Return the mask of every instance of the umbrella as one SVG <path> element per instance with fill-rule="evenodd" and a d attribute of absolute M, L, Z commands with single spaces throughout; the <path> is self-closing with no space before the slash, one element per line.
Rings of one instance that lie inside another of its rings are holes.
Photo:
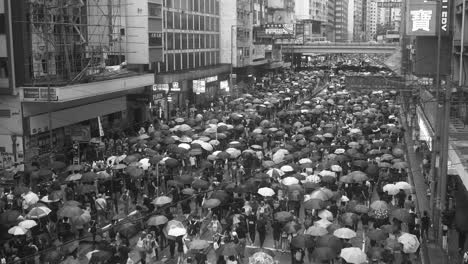
<path fill-rule="evenodd" d="M 172 202 L 172 198 L 171 198 L 167 196 L 161 196 L 156 198 L 151 202 L 154 204 L 158 206 L 162 206 L 168 204 Z"/>
<path fill-rule="evenodd" d="M 79 216 L 83 213 L 83 210 L 77 206 L 66 205 L 68 206 L 64 206 L 58 210 L 58 216 L 62 217 L 66 217 L 71 218 Z"/>
<path fill-rule="evenodd" d="M 66 181 L 77 181 L 81 179 L 82 178 L 82 174 L 76 173 L 78 174 L 72 174 L 68 176 L 65 180 Z"/>
<path fill-rule="evenodd" d="M 92 172 L 87 172 L 82 175 L 81 180 L 83 182 L 94 182 L 98 177 L 98 175 L 96 173 Z"/>
<path fill-rule="evenodd" d="M 333 214 L 329 211 L 325 209 L 323 210 L 321 210 L 318 214 L 319 218 L 324 219 L 328 219 L 326 220 L 332 221 L 333 219 Z"/>
<path fill-rule="evenodd" d="M 126 223 L 122 225 L 118 228 L 118 232 L 124 237 L 128 239 L 129 239 L 134 236 L 138 233 L 138 229 L 137 229 L 136 225 L 135 225 L 131 223 Z"/>
<path fill-rule="evenodd" d="M 207 248 L 211 245 L 210 244 L 209 242 L 205 240 L 196 239 L 192 241 L 191 241 L 189 245 L 189 248 L 195 250 L 202 250 Z"/>
<path fill-rule="evenodd" d="M 315 190 L 315 191 L 311 193 L 310 198 L 312 199 L 316 199 L 324 201 L 327 201 L 330 197 L 326 192 L 321 189 L 317 190 Z"/>
<path fill-rule="evenodd" d="M 383 241 L 387 239 L 388 237 L 388 235 L 384 230 L 380 229 L 372 229 L 374 230 L 370 230 L 366 235 L 370 238 L 369 239 L 376 241 Z"/>
<path fill-rule="evenodd" d="M 304 205 L 303 205 L 306 210 L 321 209 L 325 207 L 325 202 L 323 200 L 317 199 L 310 199 L 306 201 L 305 200 Z"/>
<path fill-rule="evenodd" d="M 48 215 L 51 211 L 52 210 L 47 207 L 43 206 L 39 206 L 31 209 L 26 216 L 29 218 L 36 219 L 44 217 Z"/>
<path fill-rule="evenodd" d="M 396 208 L 398 209 L 394 209 L 391 213 L 391 217 L 395 218 L 403 222 L 408 223 L 411 221 L 411 216 L 408 210 L 403 208 Z"/>
<path fill-rule="evenodd" d="M 73 218 L 73 221 L 72 221 L 75 225 L 76 226 L 82 226 L 90 222 L 91 218 L 91 216 L 88 211 L 87 213 L 86 210 L 84 213 L 77 217 Z"/>
<path fill-rule="evenodd" d="M 210 185 L 209 182 L 199 179 L 195 179 L 192 183 L 192 187 L 195 189 L 207 189 L 209 186 Z"/>
<path fill-rule="evenodd" d="M 325 228 L 325 229 L 333 223 L 331 222 L 326 219 L 321 219 L 319 220 L 314 222 L 314 226 Z"/>
<path fill-rule="evenodd" d="M 37 226 L 37 222 L 33 220 L 25 220 L 21 221 L 18 225 L 20 227 L 21 227 L 25 229 L 29 229 L 35 226 Z"/>
<path fill-rule="evenodd" d="M 295 247 L 296 248 L 310 248 L 314 246 L 314 241 L 312 236 L 311 235 L 303 234 L 299 234 L 291 239 L 291 245 Z"/>
<path fill-rule="evenodd" d="M 343 244 L 340 238 L 337 238 L 336 236 L 329 234 L 327 234 L 317 238 L 317 242 L 316 246 L 319 247 L 328 247 L 332 249 L 336 252 L 338 252 L 342 249 L 343 245 Z"/>
<path fill-rule="evenodd" d="M 185 228 L 176 226 L 170 226 L 168 230 L 168 235 L 176 237 L 185 235 L 187 232 L 187 230 Z"/>
<path fill-rule="evenodd" d="M 75 171 L 79 171 L 83 169 L 83 166 L 81 165 L 70 165 L 69 167 L 68 165 L 67 171 L 71 171 L 71 172 Z"/>
<path fill-rule="evenodd" d="M 355 182 L 363 182 L 368 180 L 367 174 L 361 171 L 354 171 L 348 174 Z"/>
<path fill-rule="evenodd" d="M 387 185 L 383 186 L 383 191 L 388 193 L 390 195 L 395 195 L 399 192 L 399 188 L 396 185 L 392 184 L 385 184 Z"/>
<path fill-rule="evenodd" d="M 13 226 L 15 227 L 11 227 L 8 231 L 8 233 L 15 236 L 24 235 L 29 231 L 25 228 L 20 226 Z"/>
<path fill-rule="evenodd" d="M 395 183 L 395 185 L 398 189 L 407 190 L 411 190 L 412 188 L 412 187 L 409 183 L 400 181 L 400 182 Z"/>
<path fill-rule="evenodd" d="M 419 247 L 420 245 L 418 238 L 415 235 L 407 233 L 404 233 L 400 236 L 399 236 L 397 241 L 402 244 L 403 244 L 403 252 L 406 253 L 415 253 Z"/>
<path fill-rule="evenodd" d="M 284 175 L 285 174 L 282 170 L 274 168 L 273 168 L 269 170 L 265 173 L 267 174 L 271 177 L 276 178 L 278 178 Z"/>
<path fill-rule="evenodd" d="M 285 165 L 283 166 L 282 166 L 280 170 L 284 172 L 293 172 L 294 170 L 295 169 L 291 166 L 289 165 Z"/>
<path fill-rule="evenodd" d="M 344 248 L 341 250 L 340 257 L 346 261 L 347 263 L 351 263 L 358 264 L 367 263 L 367 257 L 366 255 L 360 248 L 356 247 L 347 247 L 349 248 Z"/>
<path fill-rule="evenodd" d="M 157 216 L 152 216 L 149 220 L 148 218 L 147 224 L 151 226 L 157 226 L 165 224 L 168 222 L 168 218 L 166 216 L 162 215 L 155 215 Z"/>
<path fill-rule="evenodd" d="M 273 256 L 265 252 L 260 251 L 253 254 L 249 257 L 249 264 L 271 264 L 275 263 Z"/>
<path fill-rule="evenodd" d="M 238 254 L 238 246 L 236 244 L 232 243 L 227 243 L 226 245 L 225 243 L 222 249 L 222 255 L 227 256 L 237 256 Z"/>
<path fill-rule="evenodd" d="M 328 261 L 333 259 L 337 256 L 337 252 L 332 249 L 329 247 L 316 247 L 312 253 L 312 258 L 319 261 Z"/>
<path fill-rule="evenodd" d="M 220 205 L 221 203 L 222 202 L 218 199 L 214 198 L 206 200 L 205 200 L 202 206 L 205 208 L 214 208 Z"/>
<path fill-rule="evenodd" d="M 40 200 L 38 196 L 38 195 L 32 192 L 29 192 L 23 196 L 24 201 L 28 204 L 33 205 L 31 204 L 35 204 Z"/>
<path fill-rule="evenodd" d="M 284 222 L 289 221 L 291 220 L 293 216 L 290 212 L 282 211 L 280 212 L 276 212 L 274 216 L 277 221 Z"/>
<path fill-rule="evenodd" d="M 282 180 L 282 184 L 286 185 L 287 186 L 297 184 L 299 183 L 299 180 L 294 177 L 287 177 Z"/>
<path fill-rule="evenodd" d="M 326 228 L 314 225 L 312 226 L 311 226 L 306 230 L 305 234 L 318 237 L 328 234 L 328 232 Z"/>
<path fill-rule="evenodd" d="M 369 211 L 369 207 L 366 206 L 361 204 L 359 204 L 354 207 L 354 211 L 357 213 L 367 213 Z"/>
<path fill-rule="evenodd" d="M 90 263 L 98 263 L 106 261 L 110 259 L 113 255 L 113 253 L 109 251 L 103 250 L 94 250 L 86 254 L 86 256 L 89 260 Z"/>
<path fill-rule="evenodd" d="M 274 195 L 275 195 L 275 191 L 272 189 L 267 187 L 263 187 L 258 190 L 258 194 L 259 194 L 265 197 L 270 197 Z"/>
<path fill-rule="evenodd" d="M 284 231 L 289 234 L 297 233 L 301 228 L 301 225 L 295 222 L 288 222 L 283 228 Z"/>
<path fill-rule="evenodd" d="M 334 231 L 333 234 L 335 236 L 339 238 L 348 239 L 350 239 L 356 236 L 356 232 L 348 228 L 347 228 L 343 227 L 345 228 L 340 228 Z"/>
<path fill-rule="evenodd" d="M 392 165 L 393 170 L 394 169 L 403 169 L 408 168 L 408 163 L 406 162 L 398 162 Z"/>
<path fill-rule="evenodd" d="M 378 201 L 374 201 L 370 206 L 371 209 L 376 210 L 381 210 L 385 209 L 388 210 L 388 205 L 385 201 L 377 200 Z"/>

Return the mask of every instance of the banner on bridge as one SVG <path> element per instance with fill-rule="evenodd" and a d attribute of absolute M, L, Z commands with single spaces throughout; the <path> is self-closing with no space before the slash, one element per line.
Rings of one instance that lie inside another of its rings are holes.
<path fill-rule="evenodd" d="M 405 88 L 405 81 L 403 78 L 394 76 L 390 77 L 391 76 L 345 76 L 345 84 L 347 89 L 358 89 L 381 90 L 401 90 Z"/>

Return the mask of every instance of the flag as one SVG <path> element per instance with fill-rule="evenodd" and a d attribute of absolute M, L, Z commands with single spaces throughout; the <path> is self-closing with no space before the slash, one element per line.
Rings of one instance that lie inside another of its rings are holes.
<path fill-rule="evenodd" d="M 101 137 L 105 136 L 104 135 L 104 132 L 101 121 L 100 116 L 98 116 L 97 119 L 98 119 L 99 135 Z"/>

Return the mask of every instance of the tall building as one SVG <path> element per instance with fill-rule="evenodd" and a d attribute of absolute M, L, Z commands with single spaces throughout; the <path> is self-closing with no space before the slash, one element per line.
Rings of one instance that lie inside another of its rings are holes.
<path fill-rule="evenodd" d="M 354 9 L 353 20 L 354 24 L 353 29 L 353 41 L 357 42 L 364 41 L 365 39 L 365 30 L 364 21 L 363 2 L 364 0 L 354 0 Z"/>
<path fill-rule="evenodd" d="M 297 0 L 295 4 L 295 17 L 297 22 L 304 22 L 305 31 L 304 33 L 306 41 L 313 41 L 317 39 L 323 39 L 323 36 L 326 35 L 326 28 L 328 20 L 328 7 L 327 0 Z"/>
<path fill-rule="evenodd" d="M 168 97 L 167 104 L 162 106 L 164 111 L 169 114 L 179 109 L 187 109 L 192 105 L 206 104 L 219 96 L 223 93 L 220 88 L 221 83 L 225 84 L 229 77 L 230 65 L 221 63 L 221 46 L 220 33 L 221 29 L 220 14 L 221 5 L 219 0 L 166 0 L 163 7 L 164 17 L 163 29 L 164 35 L 164 63 L 158 69 L 155 80 L 159 90 L 167 91 Z"/>
<path fill-rule="evenodd" d="M 348 39 L 348 0 L 335 0 L 334 15 L 335 40 L 337 42 L 346 42 Z"/>
<path fill-rule="evenodd" d="M 291 24 L 295 22 L 295 0 L 268 0 L 267 19 L 267 23 L 287 24 Z"/>
<path fill-rule="evenodd" d="M 363 10 L 365 13 L 365 23 L 363 23 L 365 35 L 365 40 L 368 41 L 374 40 L 376 39 L 377 27 L 377 4 L 376 0 L 366 0 L 365 9 L 365 11 Z M 363 7 L 364 9 L 364 4 Z"/>
<path fill-rule="evenodd" d="M 105 135 L 111 137 L 120 131 L 134 128 L 128 124 L 138 125 L 151 118 L 148 105 L 139 99 L 144 98 L 149 100 L 150 90 L 154 83 L 154 70 L 162 60 L 162 1 L 151 0 L 153 15 L 148 14 L 149 7 L 147 1 L 128 0 L 124 1 L 57 1 L 7 0 L 0 2 L 0 31 L 0 91 L 2 95 L 0 101 L 0 152 L 5 153 L 8 164 L 1 164 L 7 167 L 13 162 L 37 160 L 44 163 L 49 162 L 52 153 L 57 159 L 70 160 L 67 154 L 75 141 L 82 148 L 92 148 L 89 142 L 91 138 Z"/>
<path fill-rule="evenodd" d="M 335 31 L 335 9 L 336 1 L 334 0 L 330 0 L 332 1 L 327 1 L 327 23 L 326 30 L 327 40 L 332 41 L 330 42 L 335 42 L 336 38 Z"/>

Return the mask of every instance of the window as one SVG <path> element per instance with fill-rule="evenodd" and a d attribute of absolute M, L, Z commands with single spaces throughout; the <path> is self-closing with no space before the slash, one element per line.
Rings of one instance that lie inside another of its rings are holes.
<path fill-rule="evenodd" d="M 166 32 L 166 46 L 165 46 L 167 50 L 173 50 L 174 48 L 174 33 L 172 33 L 168 32 L 167 34 Z"/>
<path fill-rule="evenodd" d="M 192 11 L 193 9 L 193 0 L 186 0 L 187 3 L 188 1 L 188 6 L 187 10 Z"/>
<path fill-rule="evenodd" d="M 215 18 L 214 22 L 215 26 L 215 31 L 218 32 L 220 31 L 219 24 L 219 18 Z"/>
<path fill-rule="evenodd" d="M 195 67 L 194 62 L 194 54 L 192 53 L 188 53 L 188 59 L 189 63 L 188 67 L 191 68 L 191 69 Z"/>
<path fill-rule="evenodd" d="M 211 48 L 217 48 L 216 46 L 216 42 L 215 38 L 216 40 L 216 35 L 211 35 L 211 39 L 210 40 L 211 44 Z"/>
<path fill-rule="evenodd" d="M 166 0 L 166 7 L 168 8 L 172 8 L 173 6 L 173 0 Z"/>
<path fill-rule="evenodd" d="M 210 0 L 210 13 L 213 14 L 214 14 L 215 6 L 215 1 L 214 0 Z"/>
<path fill-rule="evenodd" d="M 174 45 L 175 43 L 174 48 L 176 50 L 180 50 L 181 48 L 181 34 L 179 33 L 175 33 L 174 36 L 174 43 L 175 41 Z"/>
<path fill-rule="evenodd" d="M 179 9 L 180 9 L 180 0 L 173 0 L 174 4 L 174 8 Z"/>
<path fill-rule="evenodd" d="M 7 78 L 9 77 L 8 66 L 8 59 L 6 58 L 0 58 L 0 78 Z"/>
<path fill-rule="evenodd" d="M 199 0 L 194 0 L 193 7 L 193 11 L 198 12 L 199 10 Z"/>
<path fill-rule="evenodd" d="M 196 49 L 200 49 L 200 34 L 194 34 L 194 45 L 195 43 L 194 48 Z"/>
<path fill-rule="evenodd" d="M 187 0 L 182 0 L 181 3 L 181 9 L 185 10 L 189 10 L 187 9 L 188 3 L 190 1 Z"/>
<path fill-rule="evenodd" d="M 205 31 L 211 31 L 210 18 L 211 17 L 205 16 Z"/>
<path fill-rule="evenodd" d="M 148 3 L 148 12 L 149 16 L 152 16 L 161 17 L 162 7 L 161 5 L 153 3 Z M 0 18 L 1 20 L 1 16 L 0 14 Z"/>
<path fill-rule="evenodd" d="M 181 29 L 180 20 L 180 16 L 181 14 L 177 12 L 174 12 L 174 29 Z"/>
<path fill-rule="evenodd" d="M 205 13 L 205 0 L 201 0 L 199 1 L 200 3 L 200 11 L 201 13 Z"/>
<path fill-rule="evenodd" d="M 187 69 L 189 68 L 188 61 L 188 54 L 186 53 L 182 53 L 182 69 Z"/>
<path fill-rule="evenodd" d="M 220 51 L 216 51 L 216 64 L 219 64 L 220 62 Z"/>
<path fill-rule="evenodd" d="M 193 49 L 194 47 L 194 34 L 190 34 L 192 33 L 188 34 L 188 49 Z"/>
<path fill-rule="evenodd" d="M 181 14 L 181 29 L 186 30 L 187 30 L 188 27 L 187 22 L 188 24 L 187 14 Z"/>
<path fill-rule="evenodd" d="M 220 42 L 219 38 L 220 40 L 220 36 L 221 35 L 217 34 L 215 36 L 215 47 L 216 49 L 220 48 L 219 44 Z"/>
<path fill-rule="evenodd" d="M 195 68 L 200 67 L 200 54 L 199 52 L 195 52 L 194 55 L 195 62 L 194 67 Z"/>
<path fill-rule="evenodd" d="M 199 17 L 201 16 L 197 15 L 194 15 L 194 30 L 198 31 L 199 29 L 200 31 L 199 21 Z"/>
<path fill-rule="evenodd" d="M 201 56 L 200 61 L 201 66 L 200 64 L 201 68 L 202 67 L 206 66 L 206 52 L 201 52 L 200 55 Z"/>
<path fill-rule="evenodd" d="M 168 11 L 166 14 L 165 18 L 166 22 L 166 28 L 168 29 L 172 29 L 174 28 L 173 17 L 173 12 Z"/>
<path fill-rule="evenodd" d="M 168 71 L 173 71 L 174 69 L 174 54 L 169 53 L 168 55 L 167 53 L 167 61 Z"/>
<path fill-rule="evenodd" d="M 162 46 L 162 33 L 149 33 L 149 46 Z"/>
<path fill-rule="evenodd" d="M 207 55 L 207 65 L 212 65 L 213 64 L 212 61 L 212 52 L 208 52 Z"/>
<path fill-rule="evenodd" d="M 201 31 L 205 31 L 205 21 L 204 16 L 200 16 L 200 29 Z"/>
<path fill-rule="evenodd" d="M 180 53 L 176 53 L 174 57 L 175 57 L 175 68 L 176 72 L 177 70 L 181 70 L 182 69 L 181 60 L 181 55 Z"/>
<path fill-rule="evenodd" d="M 205 43 L 205 36 L 206 35 L 202 34 L 200 36 L 200 49 L 204 49 L 206 48 Z"/>
<path fill-rule="evenodd" d="M 183 33 L 181 35 L 182 37 L 181 41 L 182 39 L 182 49 L 185 50 L 187 49 L 187 43 L 188 37 L 187 39 L 187 34 Z"/>
<path fill-rule="evenodd" d="M 249 57 L 250 56 L 250 52 L 249 47 L 245 47 L 243 53 L 244 57 Z"/>
<path fill-rule="evenodd" d="M 215 14 L 218 15 L 219 15 L 219 0 L 215 0 Z"/>

